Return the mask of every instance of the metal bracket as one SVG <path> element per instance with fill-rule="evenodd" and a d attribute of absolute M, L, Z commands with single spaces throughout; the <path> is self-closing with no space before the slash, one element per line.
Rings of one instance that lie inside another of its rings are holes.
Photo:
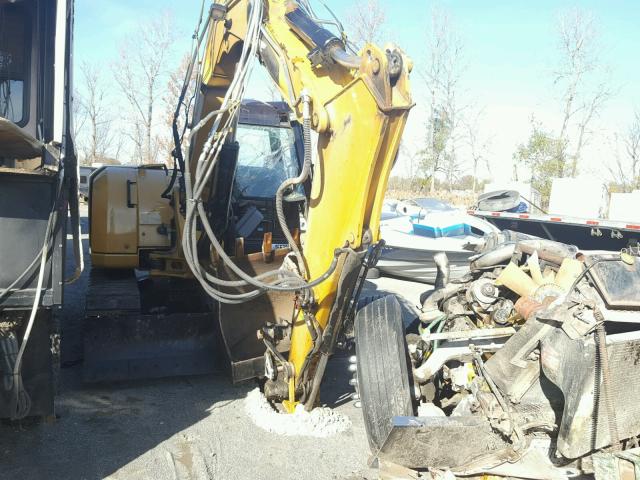
<path fill-rule="evenodd" d="M 131 185 L 135 185 L 138 183 L 137 182 L 129 180 L 127 180 L 126 183 L 126 197 L 127 207 L 130 208 L 135 208 L 136 204 L 132 202 L 131 189 Z"/>

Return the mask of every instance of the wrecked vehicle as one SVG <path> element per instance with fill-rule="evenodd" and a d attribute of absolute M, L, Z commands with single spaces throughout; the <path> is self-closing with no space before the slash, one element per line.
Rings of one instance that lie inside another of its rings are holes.
<path fill-rule="evenodd" d="M 450 281 L 446 254 L 437 254 L 438 276 L 435 289 L 425 296 L 416 330 L 404 332 L 396 297 L 382 297 L 363 308 L 355 319 L 357 380 L 369 442 L 382 467 L 401 477 L 412 471 L 447 472 L 456 476 L 492 475 L 533 479 L 563 479 L 595 474 L 595 479 L 640 478 L 636 450 L 640 428 L 640 288 L 640 265 L 634 256 L 610 252 L 580 253 L 576 247 L 506 231 L 489 237 L 481 253 L 471 258 L 469 275 Z"/>

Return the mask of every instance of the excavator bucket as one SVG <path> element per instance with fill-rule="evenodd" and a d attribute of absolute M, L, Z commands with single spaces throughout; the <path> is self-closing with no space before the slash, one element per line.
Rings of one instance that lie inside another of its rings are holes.
<path fill-rule="evenodd" d="M 204 374 L 213 372 L 217 368 L 215 323 L 216 309 L 195 282 L 181 279 L 164 279 L 141 278 L 132 270 L 121 272 L 95 269 L 91 272 L 84 329 L 84 366 L 83 377 L 86 382 L 98 382 Z"/>
<path fill-rule="evenodd" d="M 220 304 L 219 319 L 220 332 L 230 370 L 232 381 L 236 383 L 264 375 L 264 359 L 265 343 L 257 337 L 257 332 L 264 326 L 285 326 L 292 320 L 293 306 L 293 295 L 288 292 L 269 292 L 255 300 L 237 305 Z M 289 249 L 274 250 L 269 256 L 261 253 L 252 254 L 235 259 L 236 264 L 246 272 L 254 276 L 280 267 Z M 288 351 L 289 343 L 286 338 L 278 344 L 277 349 L 282 353 Z M 222 275 L 228 278 L 234 278 L 228 270 L 222 270 Z M 239 293 L 246 290 L 240 289 L 230 290 L 230 293 Z"/>

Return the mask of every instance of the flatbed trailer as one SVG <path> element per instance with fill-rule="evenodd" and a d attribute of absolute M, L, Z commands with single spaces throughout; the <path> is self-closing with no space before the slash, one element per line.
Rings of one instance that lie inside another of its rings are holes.
<path fill-rule="evenodd" d="M 600 250 L 619 251 L 626 249 L 640 251 L 640 220 L 636 223 L 617 221 L 595 218 L 585 218 L 548 214 L 515 213 L 500 211 L 487 211 L 470 209 L 468 213 L 486 220 L 502 230 L 512 230 L 527 234 L 560 242 L 574 245 L 584 250 Z"/>

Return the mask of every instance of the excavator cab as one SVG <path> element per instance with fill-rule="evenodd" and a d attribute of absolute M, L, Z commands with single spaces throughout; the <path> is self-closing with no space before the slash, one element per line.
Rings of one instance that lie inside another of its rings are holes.
<path fill-rule="evenodd" d="M 240 146 L 237 166 L 234 179 L 232 206 L 232 217 L 237 218 L 234 238 L 243 238 L 245 254 L 260 252 L 266 236 L 271 238 L 273 248 L 287 248 L 288 243 L 276 217 L 275 199 L 277 190 L 285 179 L 299 175 L 304 155 L 301 126 L 295 121 L 290 121 L 290 108 L 283 102 L 262 102 L 246 99 L 240 112 L 237 139 Z M 285 209 L 287 223 L 291 229 L 299 229 L 305 200 L 304 187 L 298 186 L 287 194 Z"/>
<path fill-rule="evenodd" d="M 239 381 L 260 376 L 264 370 L 264 345 L 254 334 L 265 323 L 275 324 L 290 316 L 293 306 L 289 295 L 269 295 L 262 299 L 263 305 L 248 312 L 241 306 L 218 305 L 205 294 L 195 280 L 189 277 L 179 259 L 171 256 L 179 246 L 177 227 L 172 204 L 175 200 L 163 195 L 171 181 L 171 172 L 162 165 L 101 167 L 90 176 L 89 217 L 92 268 L 90 274 L 84 334 L 84 380 L 94 382 L 210 373 L 223 364 L 231 366 L 232 380 Z M 237 130 L 237 147 L 225 156 L 216 173 L 216 193 L 211 199 L 218 207 L 213 222 L 222 237 L 228 254 L 243 261 L 248 272 L 279 266 L 289 246 L 276 217 L 275 196 L 283 180 L 299 173 L 304 153 L 300 125 L 290 119 L 290 111 L 286 103 L 245 100 L 242 105 Z M 303 185 L 288 192 L 284 210 L 289 229 L 298 231 L 306 200 Z"/>
<path fill-rule="evenodd" d="M 66 0 L 0 0 L 0 378 L 0 418 L 18 419 L 27 416 L 50 416 L 54 414 L 53 401 L 60 343 L 59 330 L 53 315 L 54 309 L 62 304 L 65 276 L 64 268 L 68 233 L 72 235 L 78 275 L 81 268 L 78 212 L 77 165 L 72 135 L 71 98 L 72 85 L 71 56 L 73 3 Z"/>

